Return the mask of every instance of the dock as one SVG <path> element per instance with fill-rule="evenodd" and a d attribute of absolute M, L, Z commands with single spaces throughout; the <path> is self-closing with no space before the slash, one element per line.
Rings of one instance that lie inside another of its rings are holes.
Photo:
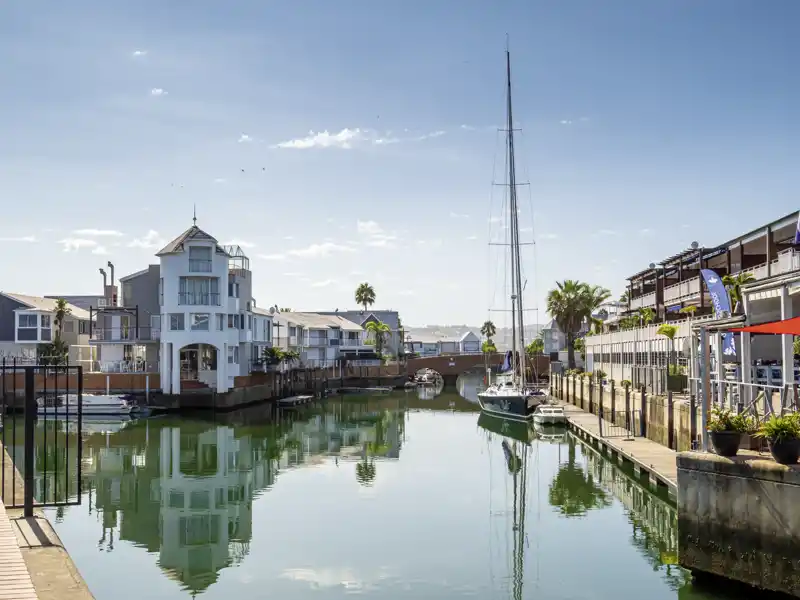
<path fill-rule="evenodd" d="M 297 395 L 277 400 L 277 402 L 279 407 L 284 408 L 288 408 L 295 407 L 307 404 L 313 401 L 314 397 L 311 395 Z"/>
<path fill-rule="evenodd" d="M 605 431 L 620 430 L 609 422 L 568 403 L 560 403 L 566 414 L 570 429 L 580 437 L 588 441 L 603 452 L 621 463 L 625 461 L 632 463 L 635 472 L 648 475 L 651 485 L 661 485 L 667 488 L 670 498 L 677 498 L 677 453 L 669 448 L 643 437 L 613 436 L 605 436 L 601 434 L 601 424 Z"/>
<path fill-rule="evenodd" d="M 2 567 L 0 571 L 0 600 L 37 600 L 38 597 L 24 559 L 15 533 L 1 498 L 0 501 L 0 563 Z"/>

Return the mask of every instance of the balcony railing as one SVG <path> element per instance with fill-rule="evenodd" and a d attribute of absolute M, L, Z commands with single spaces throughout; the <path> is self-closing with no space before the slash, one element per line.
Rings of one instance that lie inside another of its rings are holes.
<path fill-rule="evenodd" d="M 654 307 L 656 303 L 656 298 L 655 291 L 635 298 L 632 298 L 630 302 L 631 309 L 635 310 L 641 308 L 650 307 Z"/>
<path fill-rule="evenodd" d="M 322 347 L 328 345 L 328 337 L 309 337 L 307 340 L 307 345 L 310 347 Z"/>
<path fill-rule="evenodd" d="M 212 261 L 203 259 L 189 259 L 189 272 L 209 273 L 212 272 Z"/>
<path fill-rule="evenodd" d="M 125 342 L 132 343 L 140 341 L 155 341 L 160 340 L 160 328 L 145 326 L 147 327 L 139 327 L 138 335 L 135 327 L 96 328 L 92 329 L 92 333 L 90 337 L 90 341 L 101 342 Z"/>
<path fill-rule="evenodd" d="M 664 300 L 665 304 L 669 304 L 700 293 L 700 277 L 698 276 L 691 279 L 664 288 Z"/>
<path fill-rule="evenodd" d="M 181 305 L 204 306 L 220 306 L 220 293 L 200 293 L 184 292 L 179 294 L 179 299 L 178 304 Z"/>
<path fill-rule="evenodd" d="M 356 347 L 364 345 L 360 339 L 343 339 L 340 344 L 341 346 L 346 347 Z"/>

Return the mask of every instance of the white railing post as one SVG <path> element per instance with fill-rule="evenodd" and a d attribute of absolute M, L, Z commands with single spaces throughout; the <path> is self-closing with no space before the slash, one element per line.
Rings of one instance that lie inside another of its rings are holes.
<path fill-rule="evenodd" d="M 706 426 L 708 418 L 709 407 L 709 403 L 711 396 L 710 363 L 710 351 L 707 328 L 701 325 L 700 332 L 700 359 L 699 363 L 700 377 L 700 390 L 701 412 L 702 450 L 708 452 L 708 434 Z"/>

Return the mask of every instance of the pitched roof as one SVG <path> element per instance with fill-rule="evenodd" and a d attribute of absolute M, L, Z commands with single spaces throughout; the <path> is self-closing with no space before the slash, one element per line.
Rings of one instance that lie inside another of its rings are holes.
<path fill-rule="evenodd" d="M 55 312 L 56 306 L 57 298 L 46 298 L 6 292 L 0 292 L 3 295 L 22 304 L 26 305 L 30 309 L 51 312 Z M 79 319 L 89 319 L 89 312 L 72 304 L 67 303 L 67 307 L 70 311 L 71 315 Z"/>
<path fill-rule="evenodd" d="M 324 315 L 316 313 L 292 312 L 274 313 L 273 318 L 282 323 L 292 323 L 306 328 L 321 329 L 336 327 L 346 331 L 361 331 L 362 327 L 358 324 L 338 316 L 332 315 Z"/>
<path fill-rule="evenodd" d="M 217 251 L 225 253 L 224 249 L 219 246 L 216 239 L 195 225 L 193 225 L 169 243 L 155 255 L 160 256 L 184 251 L 184 244 L 188 241 L 202 241 L 213 242 L 217 247 Z"/>

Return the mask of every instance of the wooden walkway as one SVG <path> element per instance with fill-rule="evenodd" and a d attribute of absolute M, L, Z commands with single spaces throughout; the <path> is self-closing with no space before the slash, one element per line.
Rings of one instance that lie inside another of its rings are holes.
<path fill-rule="evenodd" d="M 623 435 L 600 436 L 600 418 L 568 403 L 562 403 L 571 428 L 582 437 L 592 440 L 595 444 L 605 448 L 620 460 L 631 461 L 635 470 L 647 473 L 650 477 L 651 482 L 665 486 L 668 490 L 671 497 L 675 497 L 677 492 L 677 475 L 676 452 L 658 443 L 642 437 L 631 438 Z M 619 432 L 620 428 L 603 420 L 603 430 L 607 432 Z"/>
<path fill-rule="evenodd" d="M 0 498 L 0 600 L 39 600 L 21 552 L 18 539 Z"/>

